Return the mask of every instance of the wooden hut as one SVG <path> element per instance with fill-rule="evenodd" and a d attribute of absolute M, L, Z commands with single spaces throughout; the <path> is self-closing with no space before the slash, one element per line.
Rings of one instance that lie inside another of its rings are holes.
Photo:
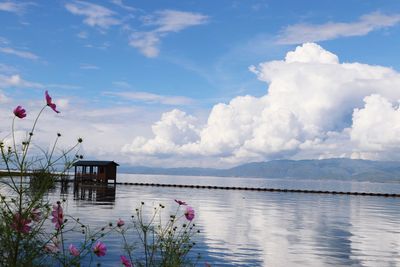
<path fill-rule="evenodd" d="M 116 185 L 117 167 L 120 165 L 113 161 L 91 161 L 81 160 L 73 164 L 75 167 L 75 173 L 74 178 L 76 182 L 91 182 L 108 183 L 109 180 L 113 180 Z"/>

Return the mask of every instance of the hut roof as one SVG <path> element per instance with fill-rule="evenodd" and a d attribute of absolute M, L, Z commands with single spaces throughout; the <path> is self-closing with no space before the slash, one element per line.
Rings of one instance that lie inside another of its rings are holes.
<path fill-rule="evenodd" d="M 112 165 L 119 166 L 119 164 L 113 161 L 97 161 L 91 160 L 93 161 L 86 160 L 82 160 L 74 163 L 73 166 L 105 166 Z"/>

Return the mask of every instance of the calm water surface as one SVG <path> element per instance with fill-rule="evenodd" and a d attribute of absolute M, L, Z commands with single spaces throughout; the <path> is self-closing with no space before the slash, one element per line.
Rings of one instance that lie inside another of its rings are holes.
<path fill-rule="evenodd" d="M 49 197 L 54 200 L 62 198 L 68 198 L 66 209 L 71 215 L 76 216 L 93 227 L 103 225 L 120 217 L 127 220 L 142 200 L 148 208 L 163 203 L 171 212 L 176 209 L 175 197 L 186 201 L 196 209 L 196 223 L 202 231 L 198 237 L 193 254 L 201 253 L 202 257 L 198 265 L 204 267 L 204 261 L 216 266 L 400 266 L 400 198 L 392 198 L 361 196 L 266 192 L 216 190 L 181 188 L 152 187 L 125 185 L 110 186 L 96 189 L 80 188 L 74 193 L 73 183 L 67 188 L 57 188 L 51 192 Z M 303 181 L 236 178 L 156 176 L 144 175 L 120 174 L 118 180 L 125 182 L 145 182 L 245 186 L 256 186 L 284 188 L 400 193 L 400 184 L 356 183 L 329 181 Z M 109 246 L 108 254 L 102 261 L 102 266 L 117 266 L 122 247 L 119 240 L 109 237 L 105 240 Z"/>

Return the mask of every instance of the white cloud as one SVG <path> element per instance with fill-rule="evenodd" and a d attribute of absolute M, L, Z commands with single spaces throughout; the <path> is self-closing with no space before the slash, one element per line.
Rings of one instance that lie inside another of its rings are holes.
<path fill-rule="evenodd" d="M 44 85 L 39 83 L 29 81 L 25 80 L 18 74 L 16 74 L 8 76 L 0 74 L 0 88 L 16 87 L 27 88 L 25 87 L 36 88 L 44 88 Z"/>
<path fill-rule="evenodd" d="M 123 147 L 122 151 L 137 151 L 141 154 L 147 154 L 151 155 L 156 154 L 175 154 L 177 147 L 195 141 L 198 137 L 198 130 L 195 125 L 196 119 L 182 111 L 175 109 L 162 115 L 161 120 L 157 122 L 152 126 L 152 130 L 156 137 L 151 140 L 147 140 L 141 137 L 136 138 L 132 143 Z"/>
<path fill-rule="evenodd" d="M 87 39 L 88 37 L 88 33 L 85 31 L 81 31 L 76 35 L 81 39 Z"/>
<path fill-rule="evenodd" d="M 362 108 L 353 110 L 353 123 L 350 134 L 351 140 L 355 141 L 360 149 L 360 152 L 369 153 L 383 152 L 395 150 L 400 153 L 400 142 L 399 138 L 400 134 L 400 113 L 398 101 L 395 106 L 387 99 L 377 94 L 373 94 L 364 98 L 365 105 Z"/>
<path fill-rule="evenodd" d="M 147 122 L 156 118 L 154 113 L 160 114 L 154 107 L 148 110 L 144 110 L 131 106 L 116 106 L 105 108 L 101 108 L 93 106 L 84 99 L 78 98 L 61 97 L 54 92 L 50 92 L 53 99 L 61 113 L 57 114 L 50 109 L 46 109 L 38 123 L 33 141 L 35 145 L 45 149 L 49 146 L 51 141 L 55 139 L 57 132 L 61 133 L 62 137 L 59 143 L 59 149 L 66 148 L 76 143 L 77 137 L 82 137 L 84 140 L 81 152 L 86 158 L 94 158 L 115 160 L 121 163 L 127 161 L 126 157 L 121 154 L 121 149 L 127 140 L 131 138 L 135 134 L 145 135 L 147 131 L 144 126 L 148 126 Z M 10 136 L 10 131 L 11 121 L 13 116 L 12 111 L 17 105 L 21 105 L 27 110 L 27 117 L 22 120 L 17 120 L 15 125 L 18 136 L 20 139 L 24 138 L 31 127 L 36 115 L 45 103 L 44 96 L 38 100 L 28 97 L 24 100 L 22 96 L 17 99 L 8 99 L 9 102 L 0 104 L 0 121 L 5 123 L 0 123 L 0 141 Z"/>
<path fill-rule="evenodd" d="M 126 92 L 107 92 L 104 94 L 111 95 L 121 97 L 125 99 L 137 101 L 152 104 L 176 105 L 188 105 L 193 103 L 194 101 L 191 99 L 187 97 L 181 96 L 166 96 L 145 92 L 133 92 L 130 91 Z"/>
<path fill-rule="evenodd" d="M 15 48 L 5 47 L 0 47 L 0 53 L 10 54 L 13 55 L 23 58 L 28 59 L 35 60 L 39 59 L 39 57 L 33 53 L 28 51 L 24 51 L 13 49 Z"/>
<path fill-rule="evenodd" d="M 277 42 L 283 44 L 298 44 L 306 42 L 311 42 L 335 39 L 340 37 L 361 36 L 366 35 L 370 32 L 394 26 L 400 22 L 400 14 L 387 15 L 377 12 L 363 15 L 357 22 L 330 22 L 323 24 L 307 24 L 305 23 L 290 25 L 284 29 L 278 38 Z"/>
<path fill-rule="evenodd" d="M 0 103 L 2 104 L 9 103 L 11 101 L 9 97 L 7 96 L 0 90 Z"/>
<path fill-rule="evenodd" d="M 400 74 L 391 68 L 357 63 L 340 63 L 337 56 L 313 43 L 307 43 L 286 54 L 285 60 L 265 62 L 249 68 L 261 80 L 269 85 L 267 94 L 261 97 L 245 96 L 238 96 L 226 104 L 221 103 L 214 106 L 209 115 L 206 123 L 202 124 L 191 118 L 187 139 L 185 139 L 184 131 L 169 128 L 168 134 L 158 131 L 156 126 L 165 124 L 165 116 L 186 122 L 186 115 L 177 112 L 165 113 L 161 120 L 153 125 L 153 138 L 138 137 L 124 147 L 124 152 L 136 160 L 142 158 L 148 162 L 150 158 L 164 164 L 179 163 L 184 166 L 193 159 L 211 165 L 234 164 L 279 158 L 304 158 L 349 157 L 383 159 L 400 159 L 400 142 L 395 141 L 400 132 L 400 117 L 397 104 L 400 99 Z"/>
<path fill-rule="evenodd" d="M 17 72 L 17 69 L 15 67 L 8 65 L 0 63 L 0 73 L 7 74 L 9 74 Z"/>
<path fill-rule="evenodd" d="M 155 27 L 154 30 L 142 32 L 135 32 L 131 34 L 129 44 L 138 49 L 143 54 L 148 57 L 156 57 L 159 53 L 159 49 L 158 47 L 161 39 L 171 32 L 178 32 L 190 27 L 207 23 L 208 21 L 208 16 L 198 13 L 178 11 L 176 10 L 161 10 L 150 16 L 145 16 L 145 25 Z"/>
<path fill-rule="evenodd" d="M 139 50 L 145 57 L 153 58 L 159 56 L 159 46 L 162 39 L 172 32 L 179 32 L 190 27 L 207 23 L 208 21 L 208 16 L 199 13 L 174 10 L 163 10 L 155 12 L 150 15 L 145 15 L 141 17 L 142 27 L 153 29 L 143 31 L 134 29 L 126 22 L 136 16 L 130 14 L 122 18 L 118 18 L 119 14 L 103 6 L 82 1 L 76 0 L 66 4 L 65 8 L 74 15 L 85 16 L 84 23 L 92 27 L 96 27 L 103 32 L 113 26 L 120 25 L 121 31 L 129 33 L 129 45 Z M 138 11 L 135 8 L 127 5 L 121 0 L 111 0 L 111 3 L 127 11 Z M 82 39 L 86 39 L 88 35 L 85 31 L 81 31 L 77 36 Z M 86 47 L 95 47 L 87 43 Z"/>
<path fill-rule="evenodd" d="M 23 79 L 19 74 L 15 74 L 9 75 L 0 74 L 0 88 L 31 88 L 40 89 L 49 88 L 70 89 L 77 89 L 81 87 L 73 85 L 65 84 L 44 84 Z"/>
<path fill-rule="evenodd" d="M 123 9 L 127 10 L 128 11 L 134 11 L 137 9 L 133 7 L 128 5 L 124 4 L 122 0 L 111 0 L 112 3 L 118 6 Z"/>
<path fill-rule="evenodd" d="M 65 6 L 68 11 L 75 15 L 81 16 L 85 16 L 84 23 L 93 27 L 97 27 L 101 29 L 107 29 L 112 26 L 121 24 L 120 20 L 114 17 L 117 14 L 113 11 L 103 6 L 82 1 L 74 1 L 71 3 L 67 3 Z"/>
<path fill-rule="evenodd" d="M 129 44 L 134 47 L 138 49 L 141 53 L 147 57 L 152 58 L 156 57 L 159 55 L 159 51 L 158 46 L 160 42 L 160 36 L 157 34 L 153 32 L 136 32 L 132 34 L 131 33 Z"/>
<path fill-rule="evenodd" d="M 19 15 L 25 12 L 27 7 L 28 6 L 34 4 L 29 2 L 20 3 L 22 2 L 10 1 L 3 1 L 5 2 L 0 2 L 0 11 L 4 11 L 14 13 Z"/>
<path fill-rule="evenodd" d="M 83 99 L 62 98 L 52 95 L 61 112 L 58 116 L 50 110 L 44 119 L 40 121 L 40 131 L 35 140 L 38 144 L 45 144 L 59 131 L 63 134 L 64 144 L 72 144 L 79 135 L 84 138 L 84 154 L 94 157 L 134 164 L 172 166 L 205 166 L 224 167 L 246 162 L 283 158 L 313 158 L 346 157 L 369 159 L 400 160 L 400 141 L 396 140 L 400 133 L 400 113 L 399 109 L 400 91 L 400 73 L 390 68 L 359 63 L 342 63 L 336 55 L 312 43 L 306 43 L 287 53 L 285 59 L 265 62 L 250 68 L 268 87 L 264 96 L 237 96 L 228 103 L 217 103 L 210 111 L 206 120 L 202 120 L 181 110 L 166 111 L 164 105 L 140 106 L 126 105 L 122 102 L 116 107 L 94 109 Z M 5 90 L 0 96 L 0 102 L 5 94 L 7 101 L 0 106 L 0 121 L 8 121 L 12 116 L 12 108 L 24 102 L 20 99 L 16 103 Z M 0 89 L 32 84 L 18 75 L 0 75 Z M 140 92 L 120 92 L 128 94 L 117 97 L 129 97 L 133 100 L 160 103 L 165 96 Z M 43 103 L 29 100 L 25 107 L 28 112 L 27 121 L 18 121 L 18 129 L 25 129 Z M 1 137 L 7 134 L 9 125 L 1 124 L 0 129 Z M 124 82 L 116 82 L 121 86 L 130 87 Z"/>
<path fill-rule="evenodd" d="M 154 25 L 159 26 L 154 30 L 157 32 L 178 32 L 187 28 L 193 26 L 204 24 L 208 22 L 208 17 L 199 13 L 178 11 L 176 10 L 163 10 L 155 13 L 154 19 L 148 21 L 148 25 Z"/>

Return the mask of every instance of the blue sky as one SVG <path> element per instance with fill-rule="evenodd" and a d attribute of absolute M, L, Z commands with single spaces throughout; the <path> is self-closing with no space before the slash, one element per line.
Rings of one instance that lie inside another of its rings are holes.
<path fill-rule="evenodd" d="M 379 115 L 372 112 L 365 97 L 377 95 L 383 99 L 372 99 L 371 103 L 392 103 L 391 115 L 397 123 L 398 79 L 400 68 L 398 52 L 400 41 L 400 4 L 396 1 L 136 1 L 110 0 L 106 1 L 0 1 L 0 93 L 1 119 L 6 120 L 10 110 L 17 104 L 25 104 L 32 112 L 38 109 L 45 89 L 49 90 L 61 110 L 61 115 L 44 122 L 43 135 L 51 134 L 52 119 L 62 130 L 71 132 L 71 140 L 79 134 L 89 141 L 83 146 L 88 157 L 97 158 L 109 157 L 130 164 L 201 166 L 227 166 L 245 162 L 285 158 L 313 158 L 344 157 L 398 160 L 397 145 L 391 136 L 382 141 L 376 136 L 360 136 L 360 117 L 370 121 Z M 297 109 L 280 101 L 285 99 L 281 92 L 293 91 L 289 95 L 306 96 L 299 80 L 291 80 L 295 74 L 289 70 L 294 63 L 286 55 L 297 50 L 294 62 L 306 64 L 298 68 L 311 68 L 303 75 L 314 75 L 313 67 L 321 71 L 320 64 L 338 64 L 332 71 L 342 78 L 355 74 L 346 84 L 331 88 L 332 81 L 323 85 L 318 82 L 335 77 L 328 72 L 320 73 L 312 85 L 319 85 L 311 93 L 314 100 Z M 266 110 L 277 105 L 274 118 L 282 117 L 272 130 L 260 127 L 268 117 Z M 327 110 L 341 115 L 326 125 L 317 120 L 313 112 L 321 114 Z M 258 109 L 248 114 L 249 108 L 240 104 L 246 95 L 251 98 L 249 107 L 261 105 Z M 274 77 L 273 61 L 284 63 Z M 376 77 L 360 89 L 358 84 L 366 77 Z M 337 63 L 331 56 L 329 62 L 323 60 L 328 53 L 339 57 Z M 346 63 L 350 63 L 360 74 L 348 70 Z M 320 101 L 326 104 L 326 108 L 311 106 Z M 1 138 L 6 138 L 7 127 L 3 126 Z M 286 128 L 288 132 L 274 132 L 280 127 Z M 251 116 L 251 122 L 236 119 Z M 347 152 L 340 148 L 345 144 L 350 148 Z M 376 65 L 384 68 L 384 75 Z M 355 93 L 343 94 L 345 90 Z M 308 42 L 312 46 L 301 46 Z"/>

